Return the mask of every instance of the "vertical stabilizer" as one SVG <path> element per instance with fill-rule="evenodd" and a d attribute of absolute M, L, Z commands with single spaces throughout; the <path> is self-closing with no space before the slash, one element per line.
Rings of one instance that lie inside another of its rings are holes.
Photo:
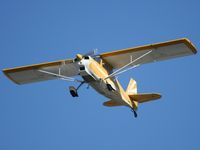
<path fill-rule="evenodd" d="M 136 81 L 131 78 L 129 82 L 128 86 L 126 90 L 126 92 L 130 99 L 130 97 L 129 95 L 136 95 L 137 93 L 137 85 Z M 138 102 L 137 102 L 133 100 L 132 102 L 136 108 L 136 110 L 138 106 Z"/>
<path fill-rule="evenodd" d="M 131 78 L 129 82 L 129 84 L 126 90 L 126 92 L 128 95 L 132 95 L 137 94 L 137 85 L 136 81 Z"/>

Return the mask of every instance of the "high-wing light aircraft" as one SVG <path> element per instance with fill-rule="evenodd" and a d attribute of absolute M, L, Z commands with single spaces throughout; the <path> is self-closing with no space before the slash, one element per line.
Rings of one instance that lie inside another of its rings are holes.
<path fill-rule="evenodd" d="M 161 98 L 161 95 L 156 93 L 146 93 L 142 94 L 137 92 L 137 85 L 135 80 L 131 79 L 126 90 L 123 89 L 116 77 L 120 74 L 137 67 L 143 64 L 165 60 L 173 58 L 191 55 L 198 53 L 195 47 L 188 39 L 185 38 L 159 43 L 136 47 L 119 50 L 100 54 L 98 55 L 90 54 L 82 55 L 78 53 L 74 59 L 61 60 L 57 61 L 25 66 L 14 68 L 4 69 L 3 71 L 6 76 L 16 84 L 23 84 L 36 82 L 55 79 L 62 79 L 62 80 L 78 82 L 79 86 L 76 88 L 72 86 L 69 87 L 70 94 L 74 97 L 78 97 L 78 90 L 82 85 L 86 83 L 94 88 L 98 92 L 106 97 L 110 99 L 102 104 L 105 106 L 111 107 L 116 106 L 126 106 L 130 107 L 133 112 L 135 117 L 137 117 L 137 113 L 138 103 L 142 103 Z M 83 79 L 72 78 L 72 76 L 77 76 L 78 74 Z"/>

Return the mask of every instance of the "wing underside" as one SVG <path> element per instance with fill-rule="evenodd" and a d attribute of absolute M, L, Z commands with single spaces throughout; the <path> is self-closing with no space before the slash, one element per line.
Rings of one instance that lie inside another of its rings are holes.
<path fill-rule="evenodd" d="M 135 65 L 139 64 L 139 65 L 153 62 L 165 60 L 174 58 L 179 57 L 191 55 L 197 53 L 196 49 L 192 43 L 187 39 L 183 38 L 185 39 L 181 39 L 159 43 L 148 45 L 137 47 L 130 48 L 101 54 L 100 57 L 114 69 L 116 69 L 120 68 L 148 52 L 150 52 L 148 55 L 140 59 L 133 64 L 131 65 Z"/>
<path fill-rule="evenodd" d="M 6 76 L 15 83 L 18 84 L 23 84 L 36 82 L 48 80 L 56 79 L 59 77 L 53 74 L 61 74 L 61 75 L 70 77 L 78 74 L 78 70 L 75 63 L 74 64 L 72 59 L 68 59 L 70 60 L 63 60 L 51 62 L 44 63 L 26 66 L 14 68 L 4 69 L 3 71 Z M 40 70 L 52 73 L 50 74 L 42 72 Z"/>

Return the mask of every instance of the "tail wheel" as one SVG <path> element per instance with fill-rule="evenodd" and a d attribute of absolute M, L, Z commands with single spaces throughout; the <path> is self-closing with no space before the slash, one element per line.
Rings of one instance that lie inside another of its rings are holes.
<path fill-rule="evenodd" d="M 134 116 L 136 119 L 138 115 L 137 114 L 136 110 L 134 110 L 133 108 L 131 109 L 134 114 Z"/>

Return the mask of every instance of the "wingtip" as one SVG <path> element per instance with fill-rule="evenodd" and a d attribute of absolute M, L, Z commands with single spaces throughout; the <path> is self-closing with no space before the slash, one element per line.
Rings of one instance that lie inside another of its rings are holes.
<path fill-rule="evenodd" d="M 197 54 L 197 49 L 193 43 L 192 42 L 192 41 L 187 38 L 182 38 L 181 40 L 190 48 L 193 53 L 193 54 Z"/>
<path fill-rule="evenodd" d="M 20 83 L 19 83 L 12 78 L 7 71 L 7 69 L 3 69 L 2 71 L 6 77 L 12 81 L 14 83 L 18 85 L 20 85 Z"/>

